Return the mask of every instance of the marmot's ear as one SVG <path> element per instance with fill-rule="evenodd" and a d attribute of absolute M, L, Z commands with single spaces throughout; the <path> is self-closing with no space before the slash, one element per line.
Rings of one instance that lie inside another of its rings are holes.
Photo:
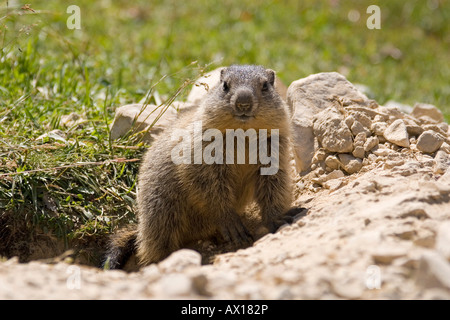
<path fill-rule="evenodd" d="M 225 71 L 227 68 L 225 67 L 221 69 L 220 72 L 220 82 L 223 82 L 223 78 Z"/>
<path fill-rule="evenodd" d="M 276 73 L 274 70 L 270 69 L 266 69 L 267 75 L 268 75 L 268 79 L 269 83 L 273 86 L 274 84 Z"/>

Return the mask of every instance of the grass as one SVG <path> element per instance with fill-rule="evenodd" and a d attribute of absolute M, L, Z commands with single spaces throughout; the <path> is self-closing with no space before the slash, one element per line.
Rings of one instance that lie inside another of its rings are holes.
<path fill-rule="evenodd" d="M 12 254 L 8 249 L 16 241 L 14 235 L 25 226 L 27 231 L 51 235 L 64 241 L 68 248 L 75 241 L 105 236 L 121 224 L 133 221 L 136 175 L 140 157 L 147 147 L 134 136 L 110 142 L 108 127 L 118 106 L 139 101 L 149 92 L 157 92 L 166 100 L 202 73 L 206 66 L 210 68 L 235 63 L 257 63 L 275 69 L 286 84 L 313 73 L 328 71 L 339 71 L 352 82 L 368 85 L 379 104 L 394 100 L 411 105 L 418 101 L 436 104 L 450 120 L 450 24 L 450 6 L 444 1 L 435 0 L 423 1 L 276 1 L 254 2 L 249 0 L 216 2 L 208 1 L 72 1 L 27 1 L 28 5 L 11 0 L 0 3 L 0 240 L 0 254 Z M 381 30 L 368 30 L 366 7 L 377 3 L 381 9 Z M 71 14 L 66 12 L 68 5 L 79 5 L 81 12 L 81 30 L 69 30 L 66 24 Z M 61 124 L 61 117 L 75 112 L 84 119 L 83 125 L 68 127 Z M 50 137 L 38 138 L 55 129 L 63 130 L 65 138 L 61 140 Z M 177 99 L 183 99 L 187 93 L 185 89 Z"/>

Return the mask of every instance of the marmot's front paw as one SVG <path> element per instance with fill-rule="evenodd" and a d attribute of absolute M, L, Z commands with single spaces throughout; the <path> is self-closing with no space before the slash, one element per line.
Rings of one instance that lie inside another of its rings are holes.
<path fill-rule="evenodd" d="M 254 241 L 252 236 L 242 222 L 239 216 L 237 214 L 234 216 L 229 218 L 228 220 L 221 223 L 220 224 L 218 229 L 224 240 L 238 246 L 242 246 L 250 244 Z"/>

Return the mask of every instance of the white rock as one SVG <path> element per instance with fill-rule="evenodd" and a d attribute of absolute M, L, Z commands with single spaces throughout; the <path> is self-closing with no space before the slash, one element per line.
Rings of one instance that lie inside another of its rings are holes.
<path fill-rule="evenodd" d="M 371 126 L 371 131 L 375 134 L 379 136 L 382 136 L 387 128 L 387 124 L 384 122 L 373 122 Z"/>
<path fill-rule="evenodd" d="M 193 86 L 187 97 L 187 102 L 198 105 L 206 94 L 211 89 L 219 83 L 220 79 L 220 71 L 226 67 L 220 67 L 207 73 L 196 81 Z"/>
<path fill-rule="evenodd" d="M 315 148 L 314 141 L 315 139 L 313 131 L 312 120 L 309 119 L 293 118 L 291 124 L 293 141 L 294 157 L 296 165 L 296 169 L 298 173 L 309 171 L 314 154 Z"/>
<path fill-rule="evenodd" d="M 154 135 L 158 134 L 173 123 L 177 118 L 177 111 L 171 106 L 163 113 L 164 106 L 159 107 L 155 105 L 150 104 L 146 106 L 142 104 L 131 104 L 117 108 L 114 120 L 111 126 L 111 138 L 114 140 L 124 135 L 131 130 L 137 132 L 146 129 L 153 124 L 152 128 L 149 131 L 149 135 L 144 139 L 151 140 Z"/>
<path fill-rule="evenodd" d="M 314 136 L 312 128 L 313 124 L 312 121 L 315 115 L 327 108 L 337 103 L 331 99 L 335 96 L 352 100 L 356 105 L 360 104 L 364 105 L 369 103 L 369 99 L 355 88 L 345 77 L 335 72 L 329 73 L 322 73 L 311 75 L 305 78 L 292 82 L 287 91 L 287 103 L 294 113 L 292 118 L 293 136 L 293 141 L 295 153 L 296 167 L 298 172 L 309 171 L 312 158 L 314 154 Z M 351 152 L 353 149 L 347 146 L 346 152 Z"/>
<path fill-rule="evenodd" d="M 171 255 L 159 263 L 158 266 L 161 272 L 180 272 L 184 270 L 189 267 L 199 267 L 201 264 L 201 255 L 196 251 L 188 249 L 182 249 L 172 253 Z"/>
<path fill-rule="evenodd" d="M 164 295 L 171 297 L 182 296 L 187 296 L 193 294 L 194 292 L 192 281 L 187 275 L 180 273 L 178 274 L 169 274 L 163 277 L 159 282 L 160 289 Z"/>
<path fill-rule="evenodd" d="M 325 165 L 330 168 L 334 170 L 338 169 L 340 165 L 340 163 L 336 156 L 332 155 L 329 155 L 325 160 Z"/>
<path fill-rule="evenodd" d="M 369 151 L 371 150 L 379 144 L 379 140 L 377 136 L 376 138 L 375 136 L 373 137 L 369 137 L 366 141 L 364 145 L 364 151 L 368 152 Z"/>
<path fill-rule="evenodd" d="M 404 113 L 409 114 L 413 111 L 413 108 L 409 105 L 404 104 L 391 100 L 389 100 L 385 105 L 386 107 L 395 108 Z"/>
<path fill-rule="evenodd" d="M 362 112 L 356 112 L 352 114 L 355 119 L 356 120 L 362 124 L 364 128 L 369 129 L 370 129 L 372 125 L 372 121 L 371 120 L 367 115 Z"/>
<path fill-rule="evenodd" d="M 402 147 L 409 147 L 410 145 L 409 138 L 407 130 L 405 123 L 400 119 L 396 119 L 384 132 L 384 137 L 390 142 Z"/>
<path fill-rule="evenodd" d="M 442 112 L 436 107 L 434 105 L 422 103 L 416 103 L 413 110 L 411 114 L 415 117 L 418 118 L 425 117 L 423 116 L 428 117 L 438 122 L 443 122 L 444 118 Z"/>
<path fill-rule="evenodd" d="M 363 132 L 361 132 L 356 135 L 354 139 L 354 147 L 359 146 L 364 146 L 364 144 L 366 141 L 367 137 L 365 133 Z"/>
<path fill-rule="evenodd" d="M 353 148 L 353 143 L 352 134 L 345 123 L 342 115 L 333 107 L 331 107 L 317 114 L 313 125 L 314 133 L 321 145 L 327 150 L 333 152 L 339 152 L 341 153 L 352 152 Z"/>
<path fill-rule="evenodd" d="M 347 173 L 352 174 L 358 172 L 362 167 L 362 163 L 361 159 L 356 158 L 351 155 L 347 154 L 339 154 L 339 159 L 341 163 L 343 166 L 343 168 Z"/>

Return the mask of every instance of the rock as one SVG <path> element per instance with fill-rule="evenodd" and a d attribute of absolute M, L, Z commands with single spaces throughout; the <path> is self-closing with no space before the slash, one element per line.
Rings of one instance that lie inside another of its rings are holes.
<path fill-rule="evenodd" d="M 333 170 L 335 170 L 339 169 L 340 163 L 337 157 L 333 155 L 329 155 L 325 160 L 325 165 Z"/>
<path fill-rule="evenodd" d="M 187 97 L 187 102 L 193 104 L 198 105 L 209 90 L 219 83 L 220 79 L 220 71 L 225 67 L 220 67 L 207 73 L 196 81 L 193 86 Z"/>
<path fill-rule="evenodd" d="M 436 238 L 434 234 L 424 234 L 426 235 L 419 236 L 415 239 L 413 241 L 414 244 L 421 247 L 428 248 L 434 248 L 435 244 L 435 238 Z"/>
<path fill-rule="evenodd" d="M 409 139 L 405 123 L 400 119 L 396 119 L 384 132 L 384 137 L 390 142 L 402 147 L 408 147 L 410 146 Z"/>
<path fill-rule="evenodd" d="M 390 161 L 386 161 L 383 167 L 385 169 L 390 169 L 398 166 L 402 166 L 404 163 L 404 161 L 400 159 L 401 160 Z"/>
<path fill-rule="evenodd" d="M 445 221 L 443 222 L 442 222 L 438 229 L 438 230 L 436 238 L 436 250 L 444 257 L 450 262 L 450 221 Z"/>
<path fill-rule="evenodd" d="M 379 143 L 379 139 L 376 137 L 369 137 L 366 141 L 364 145 L 364 151 L 368 152 L 378 145 Z"/>
<path fill-rule="evenodd" d="M 438 150 L 441 146 L 443 142 L 443 139 L 436 132 L 429 130 L 424 132 L 419 136 L 419 137 L 416 145 L 417 149 L 425 153 L 433 153 Z"/>
<path fill-rule="evenodd" d="M 348 154 L 339 154 L 339 159 L 342 165 L 344 170 L 348 173 L 351 174 L 358 172 L 362 167 L 362 163 L 361 159 L 358 159 Z"/>
<path fill-rule="evenodd" d="M 354 139 L 354 147 L 360 146 L 364 146 L 364 144 L 366 141 L 366 134 L 363 132 L 361 132 L 356 135 Z"/>
<path fill-rule="evenodd" d="M 345 98 L 352 101 L 356 104 L 364 105 L 369 103 L 369 99 L 363 94 L 343 76 L 335 72 L 328 73 L 324 73 L 314 74 L 302 79 L 292 82 L 287 91 L 287 104 L 292 105 L 296 114 L 311 118 L 316 114 L 329 107 L 332 102 L 330 100 L 335 96 Z"/>
<path fill-rule="evenodd" d="M 448 154 L 450 154 L 450 145 L 447 143 L 445 142 L 441 145 L 440 150 L 441 150 Z"/>
<path fill-rule="evenodd" d="M 363 133 L 367 136 L 370 136 L 370 131 L 363 126 L 359 121 L 355 120 L 352 125 L 351 127 L 351 131 L 354 136 L 358 135 L 359 133 Z"/>
<path fill-rule="evenodd" d="M 344 121 L 345 121 L 346 124 L 349 129 L 351 128 L 355 120 L 355 118 L 351 115 L 349 116 L 347 116 Z"/>
<path fill-rule="evenodd" d="M 314 134 L 313 132 L 312 121 L 308 119 L 299 119 L 293 118 L 291 123 L 292 129 L 294 156 L 296 167 L 297 173 L 305 172 L 309 171 L 314 154 L 315 148 L 314 142 L 315 140 Z"/>
<path fill-rule="evenodd" d="M 395 107 L 380 106 L 378 109 L 381 113 L 387 114 L 389 116 L 389 120 L 402 119 L 406 118 L 405 117 L 405 114 Z"/>
<path fill-rule="evenodd" d="M 326 181 L 329 181 L 333 179 L 336 179 L 344 177 L 344 173 L 340 170 L 334 170 L 334 171 L 327 175 L 326 177 Z"/>
<path fill-rule="evenodd" d="M 436 154 L 435 159 L 434 172 L 437 174 L 444 174 L 450 166 L 450 158 L 448 154 L 444 151 L 443 150 L 439 150 Z"/>
<path fill-rule="evenodd" d="M 362 124 L 364 128 L 369 129 L 371 128 L 372 122 L 370 118 L 362 112 L 354 112 L 353 115 L 356 121 L 360 122 Z"/>
<path fill-rule="evenodd" d="M 413 109 L 410 105 L 406 105 L 392 100 L 390 100 L 384 104 L 386 105 L 384 106 L 391 108 L 395 108 L 404 113 L 409 114 L 413 111 Z"/>
<path fill-rule="evenodd" d="M 322 161 L 324 161 L 327 156 L 327 154 L 325 150 L 323 149 L 318 149 L 313 158 L 312 162 L 315 163 Z"/>
<path fill-rule="evenodd" d="M 444 118 L 442 112 L 436 107 L 434 105 L 422 103 L 416 103 L 412 112 L 411 115 L 417 118 L 427 117 L 432 119 L 436 121 L 437 122 L 443 122 Z"/>
<path fill-rule="evenodd" d="M 423 133 L 424 129 L 421 126 L 408 124 L 407 126 L 406 124 L 407 131 L 410 136 L 418 136 Z"/>
<path fill-rule="evenodd" d="M 416 284 L 422 287 L 427 288 L 442 288 L 450 290 L 450 265 L 442 256 L 435 252 L 431 251 L 427 251 L 421 256 L 416 276 Z"/>
<path fill-rule="evenodd" d="M 192 279 L 185 274 L 181 273 L 174 273 L 163 276 L 159 283 L 161 293 L 170 297 L 183 296 L 187 296 L 194 292 L 194 289 Z"/>
<path fill-rule="evenodd" d="M 201 266 L 201 255 L 196 251 L 188 249 L 182 249 L 172 253 L 171 255 L 159 263 L 158 266 L 161 272 L 180 272 L 184 270 L 189 267 Z"/>
<path fill-rule="evenodd" d="M 159 107 L 155 105 L 132 104 L 128 105 L 117 108 L 114 120 L 111 126 L 111 137 L 113 140 L 122 137 L 131 130 L 134 132 L 138 132 L 146 129 L 153 124 L 152 128 L 149 130 L 149 134 L 145 136 L 145 140 L 150 141 L 156 135 L 160 133 L 177 119 L 177 111 L 172 107 L 167 108 L 165 112 L 161 114 L 163 107 Z"/>
<path fill-rule="evenodd" d="M 442 135 L 445 136 L 447 135 L 447 131 L 442 129 L 441 127 L 435 124 L 429 124 L 427 125 L 423 125 L 423 127 L 424 131 L 428 131 L 430 130 Z"/>
<path fill-rule="evenodd" d="M 292 82 L 287 91 L 287 104 L 293 112 L 292 122 L 293 132 L 293 140 L 296 166 L 297 172 L 304 172 L 310 170 L 311 161 L 315 151 L 314 147 L 313 118 L 321 111 L 335 105 L 334 97 L 342 97 L 354 101 L 355 105 L 368 105 L 370 101 L 365 95 L 360 92 L 340 74 L 333 72 L 329 73 L 322 73 L 311 75 L 305 78 Z M 353 151 L 349 144 L 343 147 L 348 152 Z M 348 128 L 346 129 L 351 134 Z"/>
<path fill-rule="evenodd" d="M 371 151 L 377 156 L 382 157 L 386 157 L 390 155 L 392 155 L 396 153 L 394 150 L 389 149 L 385 147 L 379 147 L 381 148 L 376 148 L 373 150 Z M 384 145 L 380 145 L 378 146 L 382 146 Z"/>
<path fill-rule="evenodd" d="M 320 184 L 324 184 L 326 182 L 331 180 L 340 178 L 344 177 L 344 173 L 340 170 L 335 170 L 330 173 L 326 175 L 322 176 L 318 179 L 318 183 Z"/>
<path fill-rule="evenodd" d="M 449 132 L 450 127 L 449 126 L 447 123 L 443 122 L 440 123 L 436 125 L 443 131 L 443 132 L 448 134 Z"/>
<path fill-rule="evenodd" d="M 387 124 L 384 122 L 373 122 L 371 126 L 371 131 L 375 134 L 379 136 L 382 136 L 387 128 Z"/>
<path fill-rule="evenodd" d="M 344 153 L 353 151 L 353 145 L 352 134 L 345 123 L 343 117 L 333 106 L 316 115 L 313 126 L 314 134 L 317 138 L 320 144 L 327 150 L 333 152 L 337 152 Z"/>
<path fill-rule="evenodd" d="M 365 155 L 365 152 L 364 147 L 360 146 L 356 146 L 353 151 L 352 154 L 355 158 L 358 158 L 363 159 Z"/>

